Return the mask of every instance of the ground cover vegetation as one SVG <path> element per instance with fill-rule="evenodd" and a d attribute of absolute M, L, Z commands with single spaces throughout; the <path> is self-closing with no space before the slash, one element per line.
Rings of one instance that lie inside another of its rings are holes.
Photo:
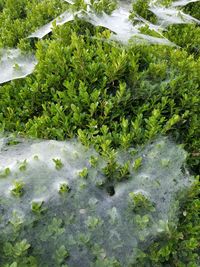
<path fill-rule="evenodd" d="M 179 24 L 169 25 L 163 35 L 176 45 L 170 46 L 133 42 L 125 46 L 118 42 L 113 42 L 109 40 L 111 32 L 103 27 L 96 27 L 79 18 L 58 27 L 54 26 L 53 31 L 41 40 L 25 38 L 39 27 L 47 23 L 69 8 L 76 10 L 88 8 L 83 0 L 76 1 L 72 8 L 69 3 L 56 0 L 52 1 L 26 0 L 0 0 L 0 48 L 19 48 L 24 51 L 31 51 L 35 53 L 38 63 L 33 73 L 25 78 L 11 81 L 0 86 L 0 127 L 3 134 L 12 133 L 21 137 L 63 140 L 76 138 L 87 147 L 93 146 L 96 151 L 104 158 L 107 164 L 104 170 L 107 185 L 123 182 L 129 178 L 128 161 L 118 165 L 117 156 L 117 150 L 125 151 L 131 147 L 137 149 L 147 145 L 160 136 L 167 136 L 176 143 L 181 145 L 187 152 L 186 166 L 195 179 L 193 185 L 182 200 L 180 204 L 179 219 L 177 226 L 164 235 L 157 236 L 154 241 L 141 252 L 133 266 L 183 266 L 194 267 L 199 266 L 200 219 L 199 214 L 200 205 L 199 196 L 200 134 L 200 36 L 200 27 L 196 24 Z M 21 242 L 14 240 L 5 248 L 0 239 L 0 251 L 4 258 L 4 266 L 38 266 L 34 260 L 25 261 L 31 256 L 31 245 L 22 239 Z M 157 20 L 155 16 L 148 8 L 149 1 L 142 1 L 138 0 L 133 3 L 130 15 L 131 20 L 136 14 L 153 23 Z M 99 13 L 105 10 L 109 15 L 116 6 L 116 1 L 91 1 L 95 10 Z M 182 11 L 200 20 L 200 2 L 192 2 L 182 7 Z M 16 184 L 13 194 L 20 194 L 24 184 Z M 68 251 L 63 247 L 57 252 L 67 259 Z M 148 34 L 157 35 L 145 26 L 143 32 Z M 118 266 L 115 261 L 109 261 L 104 266 Z M 142 164 L 139 157 L 135 164 L 136 170 Z M 62 163 L 55 159 L 55 163 L 58 169 L 62 167 Z M 37 203 L 32 208 L 37 211 L 41 208 Z M 9 170 L 5 169 L 3 176 L 9 175 Z M 169 5 L 171 1 L 162 1 L 165 6 Z M 57 264 L 62 267 L 63 260 Z M 83 170 L 83 176 L 87 172 Z M 5 259 L 8 254 L 7 263 Z"/>
<path fill-rule="evenodd" d="M 19 139 L 15 146 L 9 145 L 13 139 L 2 138 L 1 143 L 1 165 L 5 169 L 1 172 L 0 189 L 0 201 L 2 210 L 1 219 L 1 239 L 2 247 L 0 263 L 2 267 L 7 263 L 15 263 L 20 266 L 84 266 L 137 266 L 142 253 L 145 248 L 152 244 L 155 239 L 162 236 L 170 236 L 176 228 L 179 202 L 184 196 L 194 179 L 181 170 L 186 157 L 186 153 L 182 147 L 175 145 L 165 138 L 159 139 L 137 153 L 131 149 L 124 152 L 118 151 L 118 158 L 116 162 L 120 167 L 120 171 L 113 181 L 108 181 L 107 172 L 107 162 L 93 149 L 88 149 L 76 141 L 61 142 L 57 141 L 35 141 Z M 117 184 L 116 180 L 126 176 L 126 181 Z"/>

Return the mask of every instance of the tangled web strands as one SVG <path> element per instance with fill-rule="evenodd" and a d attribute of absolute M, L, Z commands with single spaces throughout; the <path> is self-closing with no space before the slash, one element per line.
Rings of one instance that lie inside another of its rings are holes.
<path fill-rule="evenodd" d="M 182 166 L 187 155 L 184 150 L 165 139 L 160 139 L 149 145 L 136 155 L 132 156 L 131 150 L 125 154 L 118 152 L 118 163 L 125 164 L 125 157 L 129 164 L 129 180 L 113 186 L 111 195 L 110 190 L 104 186 L 106 178 L 103 171 L 107 163 L 103 158 L 92 149 L 87 149 L 77 142 L 66 142 L 50 141 L 34 142 L 24 141 L 14 146 L 7 146 L 7 139 L 2 139 L 0 157 L 1 170 L 0 175 L 0 209 L 3 210 L 0 226 L 0 238 L 11 245 L 14 233 L 18 242 L 27 242 L 30 247 L 30 252 L 33 256 L 37 255 L 39 266 L 56 266 L 60 263 L 66 263 L 70 266 L 99 266 L 98 263 L 108 263 L 113 267 L 112 263 L 118 263 L 118 266 L 126 266 L 130 263 L 134 263 L 139 249 L 145 249 L 160 234 L 169 234 L 171 227 L 176 227 L 178 204 L 177 200 L 178 196 L 191 186 L 192 179 L 189 175 L 182 172 Z M 0 264 L 4 264 L 5 257 L 1 257 Z"/>
<path fill-rule="evenodd" d="M 0 55 L 2 55 L 0 59 L 0 84 L 3 83 L 20 78 L 23 78 L 32 73 L 37 63 L 37 61 L 34 55 L 29 53 L 30 54 L 22 54 L 20 50 L 18 49 L 3 49 L 0 51 Z"/>

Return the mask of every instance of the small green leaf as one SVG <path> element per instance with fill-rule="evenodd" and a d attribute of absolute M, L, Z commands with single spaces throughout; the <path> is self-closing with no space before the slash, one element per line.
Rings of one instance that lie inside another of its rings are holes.
<path fill-rule="evenodd" d="M 11 171 L 10 172 L 10 168 L 6 167 L 8 168 L 6 168 L 2 171 L 0 171 L 0 178 L 5 178 L 10 175 Z"/>
<path fill-rule="evenodd" d="M 65 259 L 69 257 L 69 253 L 66 249 L 64 245 L 62 245 L 58 250 L 57 248 L 55 255 L 56 253 L 55 258 L 57 262 L 57 263 L 61 264 L 63 263 Z"/>
<path fill-rule="evenodd" d="M 34 213 L 39 214 L 40 214 L 45 210 L 43 206 L 44 205 L 44 201 L 33 201 L 31 204 L 31 209 Z"/>
<path fill-rule="evenodd" d="M 142 163 L 142 157 L 140 157 L 136 159 L 135 160 L 133 164 L 133 169 L 136 171 L 141 167 Z"/>
<path fill-rule="evenodd" d="M 101 224 L 101 222 L 99 218 L 95 217 L 93 217 L 89 216 L 87 219 L 86 224 L 88 227 L 94 230 L 97 226 Z"/>
<path fill-rule="evenodd" d="M 135 193 L 136 192 L 130 192 L 129 195 L 130 203 L 132 208 L 137 212 L 144 210 L 150 211 L 152 211 L 150 212 L 155 211 L 155 209 L 153 205 L 149 199 L 143 194 L 139 192 Z"/>
<path fill-rule="evenodd" d="M 23 195 L 24 191 L 24 187 L 25 183 L 22 181 L 18 180 L 13 182 L 13 187 L 11 191 L 12 194 L 17 197 L 21 197 Z"/>
<path fill-rule="evenodd" d="M 27 160 L 25 160 L 20 164 L 19 169 L 21 171 L 25 171 L 27 167 Z"/>
<path fill-rule="evenodd" d="M 55 168 L 58 170 L 59 170 L 64 166 L 61 160 L 62 159 L 52 159 L 55 164 Z"/>
<path fill-rule="evenodd" d="M 70 191 L 70 187 L 69 187 L 68 183 L 61 183 L 59 189 L 59 193 L 65 193 Z"/>
<path fill-rule="evenodd" d="M 79 176 L 83 178 L 87 178 L 88 174 L 88 170 L 86 166 L 84 169 L 83 167 L 83 170 L 79 172 Z"/>

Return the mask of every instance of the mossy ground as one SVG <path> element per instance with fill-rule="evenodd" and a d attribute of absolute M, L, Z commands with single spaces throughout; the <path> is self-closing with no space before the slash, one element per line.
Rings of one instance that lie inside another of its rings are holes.
<path fill-rule="evenodd" d="M 188 154 L 187 166 L 192 174 L 198 175 L 200 163 L 200 38 L 200 27 L 194 24 L 184 25 L 171 25 L 164 34 L 167 38 L 178 45 L 178 47 L 155 45 L 130 45 L 125 47 L 119 43 L 110 43 L 100 39 L 109 37 L 110 31 L 100 27 L 95 27 L 79 19 L 59 27 L 55 27 L 52 33 L 40 41 L 25 38 L 38 27 L 48 22 L 68 8 L 68 3 L 57 0 L 52 1 L 26 0 L 0 0 L 0 47 L 18 47 L 24 50 L 35 50 L 39 62 L 34 73 L 26 78 L 9 82 L 0 86 L 0 127 L 3 132 L 10 132 L 28 137 L 63 140 L 76 137 L 86 146 L 93 145 L 110 163 L 107 172 L 108 177 L 113 177 L 114 173 L 118 172 L 115 162 L 115 150 L 144 145 L 161 135 L 167 135 L 174 141 L 183 145 Z M 137 266 L 187 266 L 192 267 L 199 266 L 200 219 L 199 214 L 200 203 L 199 198 L 199 185 L 197 176 L 197 181 L 183 202 L 176 231 L 167 238 L 158 240 L 142 253 Z M 184 11 L 200 20 L 200 2 L 187 4 Z M 140 0 L 135 8 L 144 18 L 154 21 L 152 14 L 146 11 Z M 106 7 L 110 1 L 100 1 L 102 5 L 95 7 L 100 11 Z M 84 6 L 83 1 L 78 1 L 74 8 Z"/>

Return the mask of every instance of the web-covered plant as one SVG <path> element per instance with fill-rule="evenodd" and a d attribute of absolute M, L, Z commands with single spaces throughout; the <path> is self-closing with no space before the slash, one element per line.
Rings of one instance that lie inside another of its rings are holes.
<path fill-rule="evenodd" d="M 92 149 L 87 149 L 76 141 L 71 142 L 43 141 L 38 142 L 18 140 L 19 144 L 14 144 L 6 139 L 1 139 L 0 160 L 1 167 L 0 174 L 0 207 L 1 213 L 0 228 L 0 266 L 80 266 L 84 267 L 95 266 L 134 266 L 137 256 L 159 236 L 171 236 L 176 226 L 179 206 L 179 202 L 192 183 L 192 179 L 184 168 L 186 153 L 180 146 L 175 145 L 163 137 L 136 153 L 134 149 L 124 152 L 118 152 L 117 163 L 120 167 L 122 181 L 118 182 L 116 177 L 108 176 L 108 163 Z"/>
<path fill-rule="evenodd" d="M 135 44 L 157 44 L 171 46 L 176 46 L 176 44 L 172 42 L 164 36 L 164 32 L 167 31 L 167 26 L 178 24 L 200 24 L 199 20 L 183 12 L 181 8 L 189 3 L 198 1 L 193 0 L 175 1 L 148 0 L 142 1 L 117 1 L 74 1 L 64 0 L 69 4 L 66 10 L 51 21 L 43 25 L 30 34 L 24 36 L 24 38 L 37 39 L 41 39 L 51 33 L 54 27 L 68 23 L 77 19 L 85 21 L 96 27 L 103 27 L 111 31 L 110 37 L 105 39 L 105 41 L 109 41 L 113 40 L 126 45 L 132 42 Z M 6 50 L 4 49 L 0 51 L 3 56 L 0 62 L 0 70 L 3 74 L 0 78 L 0 84 L 12 80 L 19 78 L 23 78 L 33 72 L 36 64 L 36 60 L 33 55 L 28 54 L 27 56 L 20 54 L 20 50 Z M 11 57 L 12 54 L 17 56 Z"/>

